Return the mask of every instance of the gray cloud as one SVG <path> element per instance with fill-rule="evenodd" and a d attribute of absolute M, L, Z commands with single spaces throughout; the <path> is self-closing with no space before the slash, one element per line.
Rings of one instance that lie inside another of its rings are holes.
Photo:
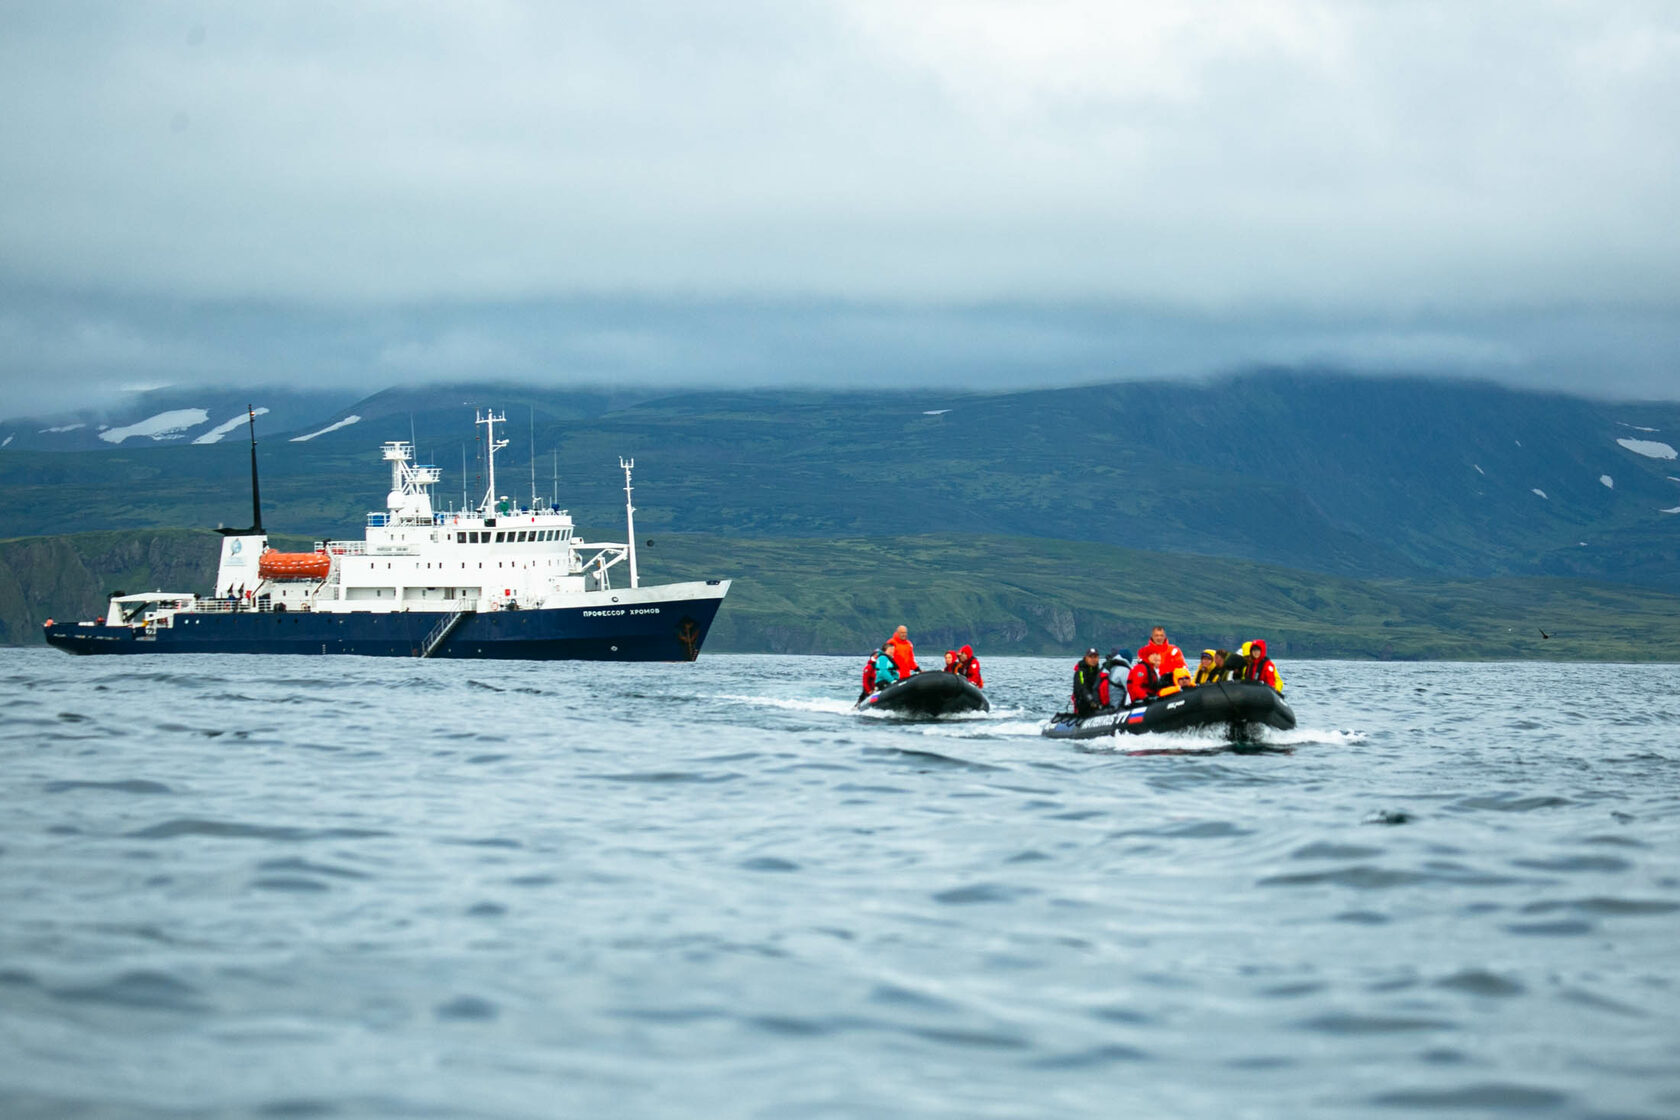
<path fill-rule="evenodd" d="M 1202 371 L 1259 361 L 1341 363 L 1360 368 L 1456 369 L 1521 382 L 1669 396 L 1680 313 L 1680 13 L 1670 5 L 1432 4 L 875 3 L 791 4 L 11 5 L 0 17 L 0 277 L 0 375 L 17 382 L 49 368 L 87 378 L 242 376 L 285 361 L 296 378 L 507 375 L 781 380 L 800 368 L 855 382 L 961 375 L 988 382 Z"/>

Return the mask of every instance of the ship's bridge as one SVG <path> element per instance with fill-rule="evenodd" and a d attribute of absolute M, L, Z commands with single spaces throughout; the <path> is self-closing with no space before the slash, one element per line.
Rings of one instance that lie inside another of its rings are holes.
<path fill-rule="evenodd" d="M 407 441 L 394 440 L 385 442 L 382 447 L 383 458 L 392 465 L 392 486 L 387 498 L 388 523 L 411 524 L 426 524 L 433 520 L 433 508 L 429 488 L 441 479 L 441 469 L 432 465 L 419 465 L 411 462 L 414 456 L 413 445 Z"/>
<path fill-rule="evenodd" d="M 429 489 L 441 480 L 440 468 L 415 463 L 412 441 L 393 440 L 382 444 L 382 456 L 392 467 L 386 510 L 369 512 L 363 541 L 318 541 L 316 551 L 331 561 L 326 578 L 309 581 L 280 579 L 262 583 L 259 593 L 293 611 L 480 610 L 550 606 L 580 595 L 614 590 L 611 568 L 625 564 L 630 591 L 638 588 L 630 481 L 631 461 L 620 460 L 625 473 L 626 537 L 623 543 L 579 540 L 570 511 L 537 499 L 534 486 L 529 506 L 495 491 L 495 453 L 507 444 L 495 438 L 494 426 L 505 418 L 493 413 L 478 419 L 487 426 L 486 459 L 489 487 L 478 507 L 438 512 Z"/>

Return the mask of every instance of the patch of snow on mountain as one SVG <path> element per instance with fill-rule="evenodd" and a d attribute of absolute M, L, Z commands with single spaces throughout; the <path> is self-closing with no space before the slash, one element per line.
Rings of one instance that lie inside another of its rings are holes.
<path fill-rule="evenodd" d="M 1624 438 L 1619 438 L 1615 442 L 1627 450 L 1646 457 L 1655 459 L 1672 460 L 1680 456 L 1680 452 L 1665 442 Z"/>
<path fill-rule="evenodd" d="M 1665 514 L 1680 514 L 1680 506 L 1672 508 L 1659 510 L 1658 512 Z"/>
<path fill-rule="evenodd" d="M 1607 488 L 1614 490 L 1614 481 L 1612 476 L 1606 474 L 1598 476 L 1600 483 Z"/>
<path fill-rule="evenodd" d="M 303 442 L 311 440 L 317 437 L 348 426 L 358 422 L 361 418 L 357 415 L 350 415 L 343 419 L 315 432 L 292 438 L 291 442 Z"/>
<path fill-rule="evenodd" d="M 231 432 L 247 422 L 248 418 L 247 414 L 242 413 L 195 438 L 192 442 L 196 444 L 215 444 Z M 259 407 L 252 410 L 257 417 L 266 414 L 270 411 L 265 407 Z"/>
<path fill-rule="evenodd" d="M 1645 427 L 1629 424 L 1625 422 L 1617 422 L 1620 426 L 1632 430 L 1650 433 L 1658 432 L 1660 429 L 1649 427 Z"/>
<path fill-rule="evenodd" d="M 4 441 L 0 441 L 0 449 L 10 444 L 16 436 L 14 435 L 7 435 Z"/>
<path fill-rule="evenodd" d="M 926 416 L 938 416 L 943 415 L 951 411 L 950 409 L 940 409 L 936 410 L 928 410 L 921 413 Z"/>
<path fill-rule="evenodd" d="M 1477 472 L 1485 477 L 1485 471 L 1477 464 L 1473 464 L 1474 468 Z"/>
<path fill-rule="evenodd" d="M 51 434 L 64 433 L 78 430 L 86 427 L 86 423 L 75 423 L 66 425 L 40 429 L 38 434 Z"/>
<path fill-rule="evenodd" d="M 1543 499 L 1549 500 L 1549 498 L 1545 491 L 1538 488 L 1532 488 L 1531 492 L 1537 495 Z"/>
<path fill-rule="evenodd" d="M 112 428 L 100 432 L 99 438 L 116 445 L 134 436 L 145 436 L 157 441 L 178 438 L 185 430 L 204 422 L 208 417 L 208 412 L 202 409 L 179 409 L 161 413 L 132 425 Z"/>

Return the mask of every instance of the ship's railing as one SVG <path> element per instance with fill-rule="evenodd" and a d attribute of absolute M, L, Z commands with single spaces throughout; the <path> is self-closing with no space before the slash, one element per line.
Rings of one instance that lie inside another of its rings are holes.
<path fill-rule="evenodd" d="M 201 598 L 194 601 L 188 609 L 196 613 L 266 613 L 309 612 L 312 608 L 308 602 L 287 603 L 268 600 L 231 599 L 227 598 Z"/>
<path fill-rule="evenodd" d="M 366 551 L 366 541 L 317 541 L 314 548 L 318 552 L 327 552 L 334 555 L 364 555 Z"/>

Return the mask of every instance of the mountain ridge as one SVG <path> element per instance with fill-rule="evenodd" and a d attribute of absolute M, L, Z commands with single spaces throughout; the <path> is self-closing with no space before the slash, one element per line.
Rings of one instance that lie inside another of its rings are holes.
<path fill-rule="evenodd" d="M 1680 591 L 1680 513 L 1680 465 L 1667 458 L 1680 432 L 1680 403 L 1601 402 L 1472 382 L 1264 371 L 1204 383 L 1128 382 L 992 394 L 917 388 L 891 393 L 770 390 L 586 393 L 481 384 L 386 390 L 338 408 L 362 420 L 300 444 L 258 422 L 266 519 L 301 535 L 356 536 L 365 510 L 380 508 L 387 485 L 377 443 L 416 434 L 422 456 L 445 468 L 438 504 L 477 502 L 484 484 L 472 419 L 476 401 L 505 409 L 513 447 L 498 458 L 499 489 L 519 497 L 558 490 L 585 529 L 618 525 L 623 506 L 616 456 L 637 456 L 638 525 L 647 533 L 681 532 L 764 539 L 948 533 L 1074 540 L 1184 554 L 1249 559 L 1346 578 L 1523 575 L 1608 580 Z M 133 445 L 57 453 L 10 449 L 0 454 L 0 536 L 232 523 L 248 517 L 243 445 Z M 113 479 L 127 485 L 122 502 L 111 501 Z"/>

